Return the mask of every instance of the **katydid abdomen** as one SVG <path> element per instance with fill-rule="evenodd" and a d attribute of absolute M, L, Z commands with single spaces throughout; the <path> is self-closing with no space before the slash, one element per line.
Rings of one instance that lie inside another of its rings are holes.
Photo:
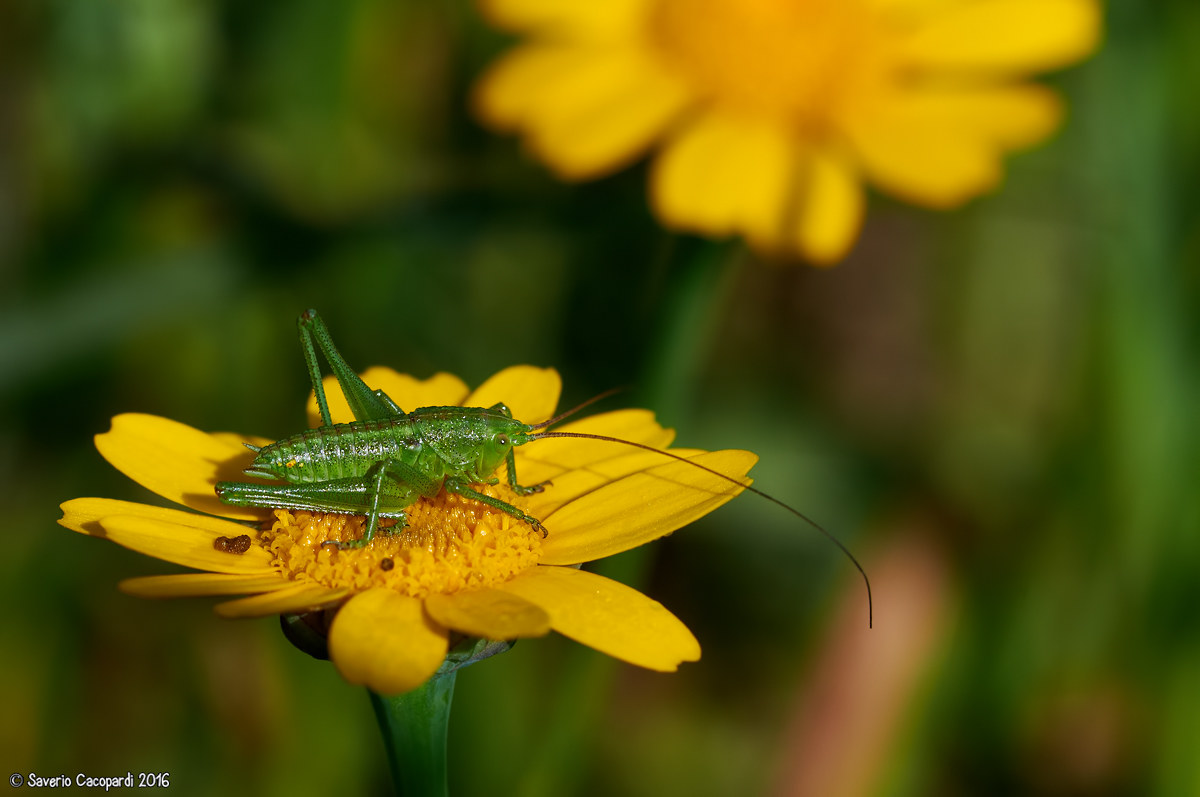
<path fill-rule="evenodd" d="M 495 435 L 494 419 L 499 414 L 483 408 L 429 407 L 393 419 L 378 421 L 358 421 L 311 429 L 282 439 L 260 449 L 246 473 L 282 479 L 290 483 L 307 484 L 364 476 L 381 461 L 391 461 L 412 468 L 439 487 L 446 477 L 456 477 L 475 482 L 487 480 L 504 461 L 504 451 L 496 457 L 486 457 L 487 447 L 480 444 Z"/>

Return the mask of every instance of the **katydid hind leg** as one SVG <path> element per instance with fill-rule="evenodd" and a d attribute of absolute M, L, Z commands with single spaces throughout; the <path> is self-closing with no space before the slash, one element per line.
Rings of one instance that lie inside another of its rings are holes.
<path fill-rule="evenodd" d="M 335 547 L 342 549 L 361 547 L 369 543 L 373 538 L 378 526 L 380 510 L 380 501 L 384 491 L 384 485 L 389 478 L 388 469 L 389 460 L 379 461 L 369 469 L 366 475 L 366 481 L 370 485 L 367 521 L 363 534 L 359 539 L 348 541 L 327 541 L 322 543 L 322 547 Z"/>
<path fill-rule="evenodd" d="M 301 342 L 302 350 L 322 420 L 322 427 L 333 426 L 324 389 L 323 381 L 315 349 L 311 327 L 315 325 L 324 326 L 315 310 L 310 310 L 301 315 L 298 322 L 298 326 Z"/>
<path fill-rule="evenodd" d="M 360 539 L 346 542 L 326 541 L 322 546 L 334 546 L 340 549 L 360 547 L 370 542 L 378 528 L 378 521 L 380 514 L 381 499 L 384 495 L 395 494 L 397 487 L 406 488 L 411 502 L 420 496 L 433 497 L 441 491 L 441 482 L 428 476 L 402 460 L 385 459 L 374 464 L 368 471 L 364 479 L 368 492 L 368 503 L 366 508 L 367 524 Z M 407 525 L 406 515 L 403 522 L 397 525 Z"/>
<path fill-rule="evenodd" d="M 355 419 L 359 421 L 391 419 L 404 414 L 393 400 L 380 390 L 374 390 L 365 384 L 339 353 L 326 326 L 316 311 L 311 309 L 301 314 L 298 323 L 302 346 L 324 425 L 332 425 L 316 355 L 318 348 L 327 361 L 345 396 Z"/>

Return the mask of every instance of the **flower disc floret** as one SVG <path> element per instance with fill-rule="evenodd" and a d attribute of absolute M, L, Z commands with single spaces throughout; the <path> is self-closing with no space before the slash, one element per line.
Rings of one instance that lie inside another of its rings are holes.
<path fill-rule="evenodd" d="M 289 579 L 313 582 L 332 589 L 345 587 L 358 591 L 378 586 L 415 598 L 497 586 L 539 563 L 542 536 L 525 523 L 491 507 L 458 495 L 443 493 L 432 499 L 421 498 L 408 510 L 408 525 L 398 529 L 394 521 L 383 521 L 373 540 L 362 547 L 335 548 L 323 542 L 351 542 L 361 538 L 366 520 L 361 516 L 282 510 L 274 510 L 274 522 L 260 537 L 262 543 L 274 556 L 273 561 Z M 483 484 L 479 491 L 519 506 L 523 501 L 509 491 Z"/>

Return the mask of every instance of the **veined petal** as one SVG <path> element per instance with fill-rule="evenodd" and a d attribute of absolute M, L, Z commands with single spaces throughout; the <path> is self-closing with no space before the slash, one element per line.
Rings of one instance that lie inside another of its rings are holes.
<path fill-rule="evenodd" d="M 329 633 L 329 649 L 332 660 L 344 679 L 353 684 L 364 685 L 380 694 L 398 694 L 418 687 L 437 671 L 445 657 L 448 647 L 448 635 L 446 630 L 427 619 L 420 600 L 385 589 L 372 589 L 354 596 L 337 613 Z"/>
<path fill-rule="evenodd" d="M 743 233 L 757 246 L 771 248 L 780 241 L 784 229 L 785 211 L 795 177 L 796 161 L 794 147 L 783 127 L 767 120 L 738 117 L 716 111 L 711 111 L 691 121 L 669 142 L 655 161 L 651 189 L 653 203 L 662 219 L 670 226 L 720 236 L 736 232 Z"/>
<path fill-rule="evenodd" d="M 525 366 L 515 366 L 503 370 L 491 377 L 463 400 L 463 407 L 489 407 L 501 402 L 511 410 L 513 418 L 528 424 L 536 424 L 551 417 L 557 404 L 561 390 L 561 377 L 554 369 Z"/>
<path fill-rule="evenodd" d="M 225 618 L 254 618 L 286 613 L 301 613 L 327 607 L 341 600 L 351 591 L 347 588 L 331 589 L 313 583 L 294 583 L 287 588 L 274 590 L 267 593 L 218 604 L 215 608 L 216 613 Z"/>
<path fill-rule="evenodd" d="M 1001 178 L 1000 158 L 1004 149 L 1029 145 L 1049 134 L 1059 122 L 1060 108 L 1055 95 L 1048 90 L 1032 86 L 977 88 L 916 88 L 895 91 L 891 97 L 877 104 L 851 122 L 850 132 L 856 151 L 868 176 L 883 187 L 910 200 L 936 207 L 951 207 L 992 188 Z"/>
<path fill-rule="evenodd" d="M 445 627 L 471 635 L 494 640 L 506 640 L 542 636 L 550 631 L 549 618 L 541 608 L 514 594 L 495 589 L 486 588 L 452 593 L 433 593 L 425 598 L 425 609 L 436 622 Z"/>
<path fill-rule="evenodd" d="M 541 519 L 550 532 L 543 544 L 541 561 L 545 564 L 574 564 L 613 555 L 666 535 L 714 510 L 739 494 L 745 488 L 686 462 L 669 462 L 625 477 L 589 493 Z M 690 460 L 739 481 L 758 459 L 753 453 L 739 450 L 725 450 L 698 455 Z"/>
<path fill-rule="evenodd" d="M 636 451 L 632 453 L 609 458 L 563 472 L 554 477 L 552 487 L 541 493 L 536 493 L 528 497 L 528 511 L 536 517 L 547 517 L 562 506 L 623 477 L 661 465 L 671 461 L 669 457 L 658 451 Z M 677 448 L 669 450 L 671 454 L 687 457 L 705 453 L 701 450 Z"/>
<path fill-rule="evenodd" d="M 687 627 L 659 603 L 624 585 L 589 572 L 567 568 L 539 566 L 512 579 L 500 588 L 542 607 L 550 617 L 551 627 L 564 635 L 604 653 L 636 665 L 659 671 L 675 671 L 680 662 L 699 660 L 700 646 Z"/>
<path fill-rule="evenodd" d="M 59 506 L 65 515 L 57 522 L 65 527 L 91 536 L 108 537 L 101 520 L 113 516 L 130 516 L 155 521 L 169 528 L 184 527 L 200 529 L 210 533 L 209 542 L 219 536 L 238 536 L 247 532 L 247 527 L 229 520 L 173 509 L 114 499 L 87 497 L 67 501 Z"/>
<path fill-rule="evenodd" d="M 607 0 L 597 3 L 577 2 L 562 2 L 558 0 L 482 0 L 479 4 L 482 11 L 494 25 L 514 31 L 534 31 L 552 36 L 587 41 L 622 40 L 637 34 L 651 5 L 645 0 Z"/>
<path fill-rule="evenodd" d="M 153 598 L 200 597 L 214 595 L 232 595 L 261 593 L 290 588 L 293 582 L 285 580 L 280 574 L 264 575 L 221 574 L 209 573 L 190 573 L 188 574 L 149 576 L 126 579 L 118 583 L 118 588 L 123 592 L 136 597 Z"/>
<path fill-rule="evenodd" d="M 842 259 L 857 238 L 864 214 L 865 198 L 860 180 L 847 159 L 828 151 L 813 151 L 807 159 L 803 189 L 797 201 L 799 217 L 795 227 L 796 242 L 800 251 L 814 264 L 831 265 Z"/>
<path fill-rule="evenodd" d="M 599 413 L 567 422 L 554 428 L 558 431 L 565 431 L 605 435 L 652 445 L 668 445 L 674 438 L 674 430 L 663 427 L 658 423 L 653 411 L 644 409 L 623 409 Z M 597 461 L 607 457 L 613 449 L 604 447 L 609 444 L 598 441 L 580 441 L 574 444 L 580 448 L 574 455 L 586 461 Z M 583 455 L 579 452 L 594 450 L 593 455 Z"/>
<path fill-rule="evenodd" d="M 222 503 L 214 493 L 215 483 L 220 480 L 245 481 L 246 477 L 241 471 L 252 462 L 253 453 L 229 439 L 228 435 L 214 436 L 172 420 L 152 415 L 129 413 L 113 417 L 111 431 L 95 436 L 96 447 L 106 460 L 131 479 L 161 496 L 194 509 L 214 515 L 253 520 L 263 518 L 264 512 L 255 508 L 230 506 Z"/>
<path fill-rule="evenodd" d="M 457 377 L 448 373 L 440 372 L 425 380 L 420 380 L 387 367 L 373 366 L 359 375 L 371 389 L 383 390 L 405 413 L 421 407 L 458 405 L 469 392 L 465 383 Z M 322 380 L 331 416 L 334 423 L 347 423 L 355 420 L 343 393 L 334 376 L 327 376 Z M 319 426 L 321 421 L 315 395 L 310 393 L 306 407 L 310 429 Z"/>
<path fill-rule="evenodd" d="M 632 449 L 619 443 L 581 439 L 547 439 L 534 441 L 516 450 L 517 473 L 524 484 L 530 484 L 557 478 L 560 474 L 606 460 L 618 458 L 628 454 Z M 674 431 L 660 426 L 654 419 L 654 414 L 648 410 L 630 409 L 603 413 L 554 427 L 555 432 L 598 434 L 661 448 L 668 447 L 674 437 Z"/>
<path fill-rule="evenodd" d="M 220 536 L 236 536 L 247 532 L 245 527 L 211 518 L 181 513 L 188 519 L 184 522 L 173 522 L 156 517 L 121 515 L 104 517 L 99 520 L 104 536 L 123 546 L 147 555 L 189 567 L 220 573 L 258 575 L 275 574 L 276 570 L 271 565 L 272 557 L 266 550 L 254 544 L 244 553 L 238 554 L 215 550 L 214 541 Z"/>
<path fill-rule="evenodd" d="M 114 515 L 130 515 L 161 520 L 165 523 L 183 523 L 199 516 L 179 510 L 108 498 L 86 497 L 66 501 L 59 506 L 64 516 L 57 521 L 62 526 L 81 533 L 99 537 L 106 536 L 99 522 L 101 518 Z M 222 527 L 232 530 L 245 528 L 234 523 L 211 518 L 206 518 L 212 521 L 227 524 Z"/>
<path fill-rule="evenodd" d="M 1059 68 L 1075 63 L 1096 49 L 1101 35 L 1101 11 L 1094 0 L 980 0 L 976 2 L 959 2 L 934 15 L 904 43 L 902 58 L 919 69 L 938 70 L 973 70 L 1012 76 Z"/>
<path fill-rule="evenodd" d="M 567 47 L 537 44 L 520 47 L 500 60 L 480 82 L 475 104 L 482 119 L 497 127 L 524 130 L 530 148 L 563 179 L 589 179 L 617 170 L 641 155 L 696 96 L 691 88 L 636 47 Z"/>

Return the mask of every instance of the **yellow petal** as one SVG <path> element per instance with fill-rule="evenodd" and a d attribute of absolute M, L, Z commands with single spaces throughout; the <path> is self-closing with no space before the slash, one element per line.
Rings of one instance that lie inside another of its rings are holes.
<path fill-rule="evenodd" d="M 220 536 L 236 537 L 247 532 L 247 528 L 221 520 L 183 513 L 184 518 L 176 522 L 158 517 L 119 515 L 101 518 L 99 522 L 104 536 L 123 546 L 157 558 L 190 567 L 220 573 L 259 575 L 275 574 L 276 570 L 271 566 L 272 556 L 259 545 L 253 544 L 245 553 L 237 554 L 220 551 L 214 548 L 214 541 Z"/>
<path fill-rule="evenodd" d="M 757 456 L 747 451 L 725 450 L 697 455 L 686 462 L 669 462 L 625 477 L 589 493 L 541 519 L 550 533 L 542 547 L 542 562 L 546 564 L 573 564 L 597 559 L 625 551 L 670 533 L 707 514 L 742 492 L 743 487 L 688 463 L 698 463 L 736 480 L 748 482 L 744 475 L 757 460 Z"/>
<path fill-rule="evenodd" d="M 468 387 L 457 377 L 442 371 L 423 381 L 386 367 L 374 366 L 363 372 L 360 377 L 372 389 L 383 390 L 405 413 L 426 406 L 457 406 L 468 393 Z M 355 419 L 335 377 L 327 376 L 322 380 L 331 416 L 334 423 L 349 423 Z M 314 428 L 320 425 L 321 421 L 315 395 L 310 393 L 306 407 L 306 411 L 310 427 Z"/>
<path fill-rule="evenodd" d="M 536 43 L 516 47 L 496 61 L 483 76 L 476 86 L 471 99 L 474 113 L 487 125 L 502 130 L 517 130 L 527 125 L 540 97 L 540 91 L 548 77 L 575 70 L 580 58 L 577 48 L 571 45 Z"/>
<path fill-rule="evenodd" d="M 865 199 L 863 190 L 857 175 L 846 159 L 831 152 L 813 152 L 808 156 L 803 192 L 798 202 L 799 217 L 795 232 L 799 251 L 812 262 L 819 265 L 833 264 L 844 258 L 857 236 L 863 219 Z"/>
<path fill-rule="evenodd" d="M 658 447 L 666 447 L 674 438 L 674 430 L 659 426 L 652 411 L 641 409 L 626 409 L 602 413 L 552 427 L 549 431 L 600 435 Z M 630 448 L 616 442 L 581 439 L 547 439 L 534 441 L 517 451 L 532 462 L 552 463 L 565 469 L 579 467 L 630 453 Z"/>
<path fill-rule="evenodd" d="M 935 100 L 946 108 L 942 113 L 998 146 L 1007 149 L 1028 147 L 1041 141 L 1051 135 L 1061 122 L 1063 111 L 1061 99 L 1053 90 L 1034 84 L 990 87 L 943 94 Z"/>
<path fill-rule="evenodd" d="M 246 481 L 242 469 L 250 465 L 254 455 L 227 435 L 213 436 L 173 420 L 151 415 L 129 413 L 113 417 L 111 431 L 95 436 L 96 447 L 106 460 L 131 479 L 161 496 L 199 511 L 232 518 L 255 520 L 264 517 L 264 510 L 224 505 L 215 495 L 214 486 L 218 480 Z"/>
<path fill-rule="evenodd" d="M 639 30 L 649 10 L 648 0 L 607 0 L 597 3 L 577 2 L 563 2 L 559 0 L 481 0 L 479 6 L 491 24 L 515 31 L 535 31 L 549 36 L 591 41 L 627 40 Z"/>
<path fill-rule="evenodd" d="M 905 24 L 911 25 L 915 21 L 923 20 L 942 11 L 948 4 L 961 2 L 961 0 L 868 0 L 869 4 L 877 15 Z"/>
<path fill-rule="evenodd" d="M 258 436 L 250 436 L 229 432 L 213 432 L 209 435 L 218 441 L 228 444 L 232 446 L 245 448 L 247 444 L 249 444 L 260 448 L 273 442 L 271 439 Z"/>
<path fill-rule="evenodd" d="M 547 439 L 530 442 L 516 451 L 517 471 L 522 484 L 531 484 L 557 478 L 560 474 L 606 460 L 623 457 L 634 449 L 615 442 L 578 439 Z M 660 426 L 654 419 L 654 414 L 648 410 L 630 409 L 599 414 L 554 427 L 553 431 L 561 432 L 597 434 L 649 445 L 658 448 L 666 448 L 674 438 L 674 431 Z"/>
<path fill-rule="evenodd" d="M 113 515 L 131 515 L 150 518 L 156 518 L 168 523 L 192 519 L 193 515 L 173 509 L 169 509 L 138 503 L 105 498 L 84 497 L 70 500 L 59 505 L 64 515 L 58 522 L 62 526 L 75 531 L 93 536 L 102 537 L 106 536 L 99 523 L 100 518 Z M 234 529 L 241 528 L 231 523 L 227 528 Z"/>
<path fill-rule="evenodd" d="M 529 496 L 528 512 L 539 518 L 547 517 L 562 506 L 623 477 L 669 462 L 669 458 L 657 451 L 644 451 L 609 458 L 557 474 L 553 479 L 552 485 L 543 492 Z M 676 448 L 669 451 L 680 456 L 694 456 L 705 452 L 700 450 Z"/>
<path fill-rule="evenodd" d="M 500 129 L 523 129 L 533 152 L 563 179 L 589 179 L 618 170 L 641 155 L 695 98 L 690 86 L 663 69 L 642 50 L 634 47 L 566 47 L 556 44 L 532 44 L 521 47 L 500 60 L 479 84 L 475 105 L 482 120 Z"/>
<path fill-rule="evenodd" d="M 288 588 L 293 584 L 278 574 L 268 575 L 239 575 L 204 573 L 152 576 L 125 579 L 118 584 L 119 589 L 129 595 L 146 598 L 199 597 L 213 595 L 231 595 L 267 592 Z"/>
<path fill-rule="evenodd" d="M 664 223 L 670 226 L 717 236 L 742 232 L 759 248 L 778 249 L 784 233 L 785 212 L 796 174 L 796 159 L 793 145 L 784 128 L 769 121 L 737 117 L 713 111 L 689 123 L 684 130 L 669 142 L 655 161 L 651 187 L 653 204 Z"/>
<path fill-rule="evenodd" d="M 918 88 L 899 90 L 850 121 L 850 134 L 866 174 L 879 185 L 909 200 L 937 207 L 951 207 L 992 188 L 1001 178 L 1000 158 L 1004 149 L 1029 145 L 1049 134 L 1058 123 L 1061 108 L 1054 94 L 1037 86 L 973 88 Z"/>
<path fill-rule="evenodd" d="M 661 671 L 675 671 L 680 662 L 699 660 L 700 645 L 684 624 L 657 602 L 622 584 L 588 572 L 567 568 L 539 566 L 505 583 L 501 588 L 542 607 L 550 617 L 551 627 L 566 636 L 609 655 L 639 666 Z"/>
<path fill-rule="evenodd" d="M 446 594 L 434 593 L 425 598 L 425 610 L 440 625 L 469 635 L 496 640 L 506 640 L 542 636 L 550 631 L 549 618 L 541 608 L 511 593 L 488 588 Z"/>
<path fill-rule="evenodd" d="M 286 613 L 298 613 L 315 610 L 327 607 L 338 602 L 350 592 L 349 588 L 333 589 L 310 583 L 297 583 L 283 589 L 277 589 L 267 593 L 218 604 L 215 608 L 216 613 L 225 618 L 254 618 Z"/>
<path fill-rule="evenodd" d="M 922 27 L 905 43 L 901 56 L 918 69 L 941 70 L 979 70 L 994 74 L 1014 76 L 1063 67 L 1076 62 L 1095 50 L 1100 38 L 1101 18 L 1099 5 L 1091 0 L 982 0 L 957 3 L 928 18 L 930 23 Z"/>
<path fill-rule="evenodd" d="M 418 687 L 437 671 L 445 657 L 448 645 L 446 630 L 427 619 L 419 600 L 385 589 L 372 589 L 352 597 L 336 614 L 329 635 L 330 656 L 342 677 L 351 684 L 364 685 L 380 694 L 398 694 Z"/>
<path fill-rule="evenodd" d="M 511 410 L 513 418 L 528 424 L 536 424 L 551 417 L 557 404 L 561 390 L 561 378 L 555 369 L 544 369 L 531 366 L 515 366 L 503 370 L 491 377 L 463 400 L 463 407 L 489 407 L 501 402 Z"/>
<path fill-rule="evenodd" d="M 182 527 L 202 530 L 209 534 L 209 543 L 218 536 L 236 536 L 249 533 L 246 526 L 227 520 L 180 510 L 114 499 L 85 497 L 67 501 L 60 505 L 64 515 L 58 523 L 75 531 L 99 537 L 109 537 L 101 521 L 112 516 L 131 516 L 156 522 L 170 530 L 176 527 Z"/>

